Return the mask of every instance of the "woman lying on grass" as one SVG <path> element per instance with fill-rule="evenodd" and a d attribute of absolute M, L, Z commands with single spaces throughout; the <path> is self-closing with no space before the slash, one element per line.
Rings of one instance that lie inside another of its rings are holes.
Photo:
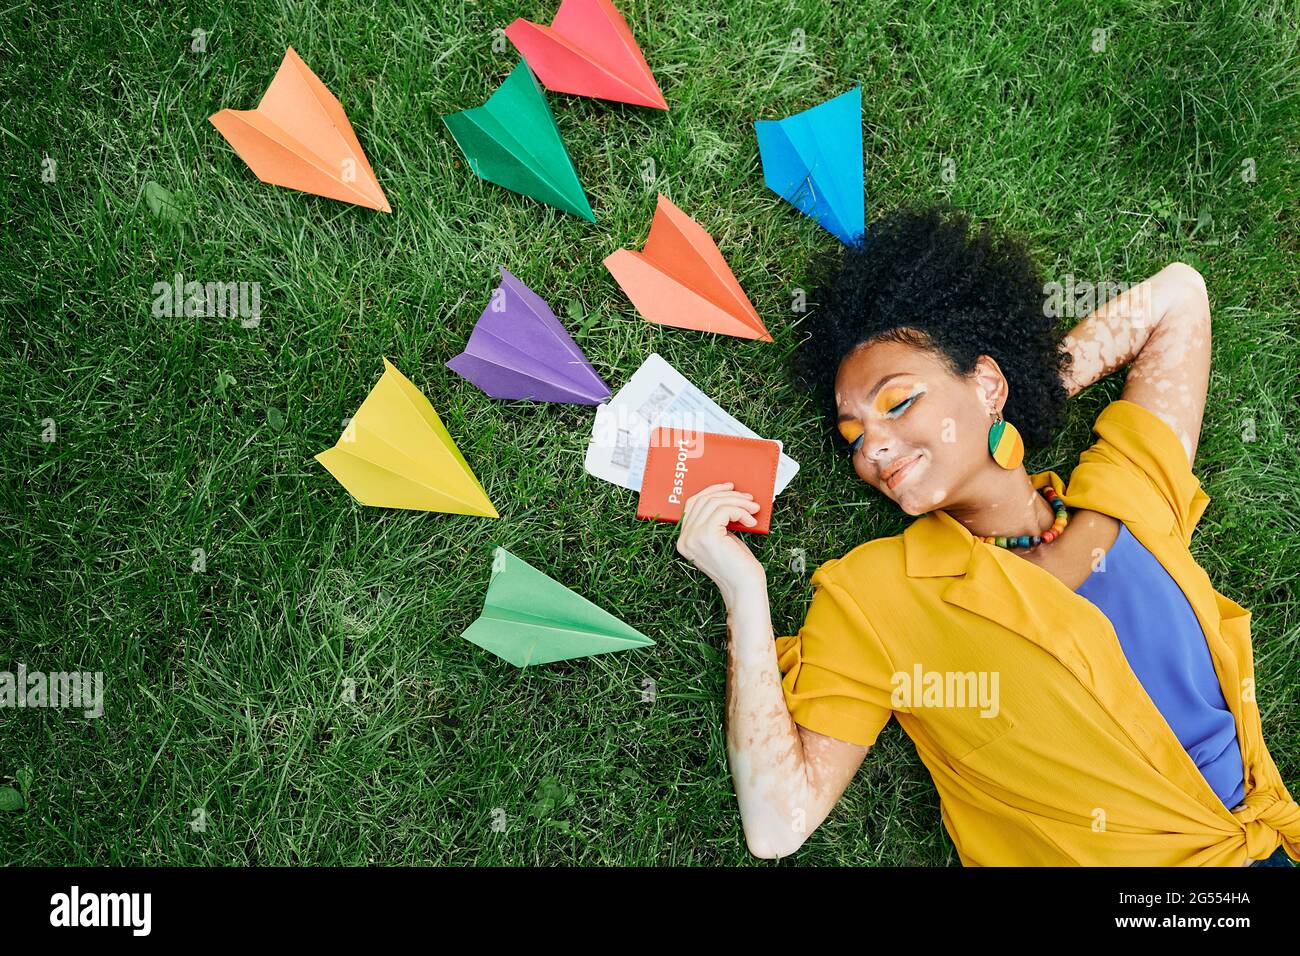
<path fill-rule="evenodd" d="M 1285 865 L 1300 858 L 1300 814 L 1265 745 L 1257 706 L 1248 611 L 1215 590 L 1189 551 L 1191 534 L 1209 501 L 1192 469 L 1207 391 L 1211 350 L 1210 312 L 1204 282 L 1192 267 L 1176 262 L 1103 305 L 1056 341 L 1041 279 L 1021 245 L 971 228 L 962 214 L 943 207 L 893 213 L 872 226 L 819 294 L 796 365 L 800 377 L 823 402 L 858 476 L 915 519 L 901 535 L 869 541 L 816 569 L 813 600 L 798 635 L 773 638 L 764 569 L 726 523 L 749 518 L 756 505 L 731 484 L 711 486 L 687 502 L 676 548 L 719 586 L 729 614 L 726 746 L 750 852 L 767 859 L 792 854 L 829 814 L 892 715 L 910 736 L 937 789 L 943 822 L 964 865 Z M 1046 446 L 1063 423 L 1068 398 L 1123 366 L 1130 366 L 1121 397 L 1102 410 L 1067 485 L 1055 472 L 1026 473 L 1022 449 Z"/>

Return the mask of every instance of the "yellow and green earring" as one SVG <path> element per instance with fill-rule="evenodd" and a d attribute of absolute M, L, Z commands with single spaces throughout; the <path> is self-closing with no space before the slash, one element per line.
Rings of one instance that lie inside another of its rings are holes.
<path fill-rule="evenodd" d="M 1022 438 L 1014 425 L 1004 420 L 999 412 L 988 433 L 988 445 L 991 456 L 1003 469 L 1011 470 L 1019 467 L 1023 459 L 1024 449 Z"/>

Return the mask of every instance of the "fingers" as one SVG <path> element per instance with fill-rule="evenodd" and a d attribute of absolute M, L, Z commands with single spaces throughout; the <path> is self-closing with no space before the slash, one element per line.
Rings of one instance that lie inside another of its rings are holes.
<path fill-rule="evenodd" d="M 746 508 L 751 506 L 756 511 L 760 506 L 748 495 L 742 493 L 721 491 L 701 497 L 689 511 L 683 512 L 682 524 L 695 525 L 705 524 L 715 521 L 718 509 L 728 507 L 737 507 Z"/>
<path fill-rule="evenodd" d="M 707 486 L 688 499 L 685 505 L 682 519 L 683 523 L 690 519 L 695 511 L 699 510 L 706 504 L 716 500 L 725 499 L 739 502 L 753 499 L 753 494 L 733 491 L 735 482 L 727 482 Z"/>
<path fill-rule="evenodd" d="M 762 507 L 750 494 L 725 490 L 723 486 L 711 486 L 719 490 L 701 492 L 688 501 L 682 520 L 683 528 L 697 527 L 702 528 L 724 527 L 733 521 L 749 526 L 758 525 L 754 514 Z"/>
<path fill-rule="evenodd" d="M 682 521 L 686 522 L 696 508 L 698 504 L 717 491 L 734 489 L 734 483 L 728 482 L 710 485 L 688 498 L 684 507 Z"/>
<path fill-rule="evenodd" d="M 680 522 L 676 548 L 678 553 L 702 566 L 700 562 L 718 537 L 738 541 L 737 535 L 731 533 L 730 525 L 735 524 L 739 527 L 755 527 L 759 523 L 755 515 L 762 507 L 751 494 L 734 490 L 734 482 L 725 482 L 708 486 L 687 499 Z"/>

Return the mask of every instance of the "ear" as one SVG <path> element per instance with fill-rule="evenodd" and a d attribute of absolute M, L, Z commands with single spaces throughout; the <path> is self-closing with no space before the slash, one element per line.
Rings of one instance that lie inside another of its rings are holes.
<path fill-rule="evenodd" d="M 1008 384 L 997 363 L 990 355 L 979 355 L 972 377 L 979 399 L 990 414 L 999 413 L 1005 404 L 1009 391 Z"/>

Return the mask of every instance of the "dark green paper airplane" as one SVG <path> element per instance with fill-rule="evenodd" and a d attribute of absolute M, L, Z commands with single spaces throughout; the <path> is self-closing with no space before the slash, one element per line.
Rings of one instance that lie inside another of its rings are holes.
<path fill-rule="evenodd" d="M 522 60 L 483 106 L 447 115 L 443 118 L 475 174 L 482 178 L 595 223 L 595 218 L 542 90 L 526 63 Z"/>

